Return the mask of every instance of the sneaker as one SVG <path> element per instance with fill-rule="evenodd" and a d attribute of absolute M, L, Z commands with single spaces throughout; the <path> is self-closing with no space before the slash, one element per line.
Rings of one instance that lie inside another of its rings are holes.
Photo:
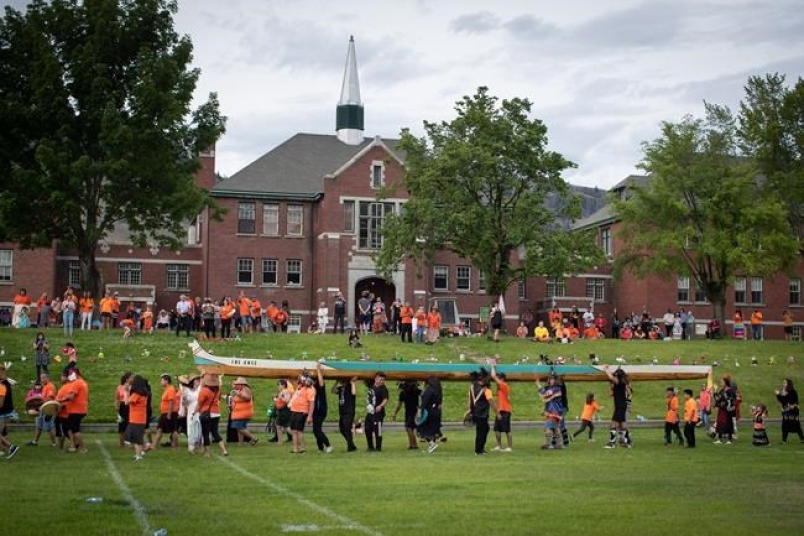
<path fill-rule="evenodd" d="M 492 450 L 495 452 L 500 452 L 502 450 L 500 446 L 495 446 Z"/>
<path fill-rule="evenodd" d="M 589 438 L 588 441 L 590 443 L 595 442 L 595 439 L 593 438 Z"/>
<path fill-rule="evenodd" d="M 428 453 L 432 453 L 433 452 L 438 448 L 439 445 L 440 444 L 434 441 L 432 441 L 428 443 Z"/>
<path fill-rule="evenodd" d="M 722 441 L 719 439 L 718 439 L 714 441 L 713 444 L 722 444 Z"/>
<path fill-rule="evenodd" d="M 475 455 L 478 456 L 483 456 L 487 455 L 487 452 L 485 451 L 481 452 L 476 452 Z"/>
<path fill-rule="evenodd" d="M 604 446 L 605 449 L 614 449 L 615 447 L 615 445 L 610 443 Z"/>
<path fill-rule="evenodd" d="M 19 450 L 19 447 L 16 445 L 11 445 L 8 450 L 7 459 L 10 459 L 14 457 Z"/>
<path fill-rule="evenodd" d="M 512 448 L 508 447 L 502 450 L 502 452 L 509 453 L 513 452 L 512 451 Z"/>
<path fill-rule="evenodd" d="M 325 450 L 326 453 L 329 454 L 333 452 L 334 450 L 335 449 L 331 446 L 327 446 Z"/>
<path fill-rule="evenodd" d="M 135 456 L 134 459 L 135 462 L 138 462 L 143 460 L 144 456 L 140 455 L 139 456 Z"/>
<path fill-rule="evenodd" d="M 33 440 L 26 443 L 26 446 L 38 446 L 38 445 L 37 441 L 33 441 Z"/>
<path fill-rule="evenodd" d="M 254 446 L 258 443 L 259 439 L 260 438 L 255 437 L 250 441 L 250 445 L 253 446 Z"/>
<path fill-rule="evenodd" d="M 731 445 L 732 443 L 732 441 L 728 441 L 724 444 Z"/>

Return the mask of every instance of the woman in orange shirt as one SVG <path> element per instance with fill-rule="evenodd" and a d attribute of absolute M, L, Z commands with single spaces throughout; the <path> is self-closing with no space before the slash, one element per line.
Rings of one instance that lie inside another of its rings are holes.
<path fill-rule="evenodd" d="M 42 328 L 48 327 L 50 313 L 51 309 L 50 305 L 50 301 L 47 293 L 42 293 L 36 304 L 38 316 L 37 321 L 37 327 Z"/>
<path fill-rule="evenodd" d="M 416 323 L 415 336 L 415 343 L 424 343 L 424 337 L 427 326 L 427 315 L 423 307 L 419 307 L 416 311 L 415 316 Z"/>
<path fill-rule="evenodd" d="M 229 297 L 225 297 L 220 308 L 221 330 L 221 339 L 227 339 L 231 337 L 231 325 L 236 312 L 235 307 Z"/>
<path fill-rule="evenodd" d="M 258 442 L 258 438 L 252 435 L 248 428 L 249 421 L 253 418 L 254 412 L 253 393 L 244 377 L 239 377 L 233 382 L 234 394 L 232 395 L 231 410 L 231 428 L 236 430 L 239 444 L 244 444 L 247 440 L 253 447 Z"/>
<path fill-rule="evenodd" d="M 14 298 L 14 307 L 12 321 L 12 326 L 16 328 L 20 328 L 20 318 L 23 308 L 27 308 L 30 310 L 32 302 L 31 298 L 27 294 L 27 290 L 24 288 L 20 288 L 19 292 Z"/>
<path fill-rule="evenodd" d="M 149 449 L 150 445 L 146 445 L 144 439 L 147 422 L 147 402 L 149 394 L 149 390 L 147 384 L 142 376 L 137 375 L 132 377 L 122 386 L 124 397 L 123 403 L 128 408 L 128 421 L 125 432 L 125 441 L 134 445 L 135 451 L 135 461 L 139 461 L 143 459 L 144 452 Z"/>
<path fill-rule="evenodd" d="M 437 307 L 433 306 L 427 316 L 427 344 L 435 344 L 439 338 L 442 319 Z"/>
<path fill-rule="evenodd" d="M 219 377 L 210 373 L 206 373 L 203 377 L 203 385 L 198 396 L 198 402 L 196 408 L 196 412 L 199 416 L 202 428 L 203 448 L 204 457 L 210 457 L 209 449 L 210 443 L 217 443 L 223 456 L 228 456 L 228 451 L 225 443 L 219 433 L 219 425 L 221 412 L 220 407 L 220 402 L 221 394 Z"/>
<path fill-rule="evenodd" d="M 315 381 L 307 372 L 299 377 L 299 386 L 293 394 L 289 405 L 291 413 L 290 426 L 292 441 L 292 453 L 302 453 L 306 452 L 304 445 L 304 432 L 305 424 L 312 425 L 312 410 L 316 395 L 315 390 L 313 386 Z"/>
<path fill-rule="evenodd" d="M 83 331 L 92 329 L 92 324 L 94 308 L 94 300 L 89 292 L 85 291 L 79 302 L 81 317 L 80 329 Z"/>

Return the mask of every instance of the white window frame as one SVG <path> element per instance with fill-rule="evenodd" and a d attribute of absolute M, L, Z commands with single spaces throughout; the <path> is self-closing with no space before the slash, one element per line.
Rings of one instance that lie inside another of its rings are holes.
<path fill-rule="evenodd" d="M 691 303 L 690 298 L 690 278 L 687 276 L 678 276 L 677 281 L 677 303 Z"/>
<path fill-rule="evenodd" d="M 748 304 L 747 283 L 747 278 L 742 276 L 740 277 L 736 277 L 733 284 L 734 290 L 734 296 L 735 304 Z"/>
<path fill-rule="evenodd" d="M 8 283 L 9 282 L 13 282 L 13 277 L 14 251 L 11 249 L 0 249 L 0 282 Z"/>
<path fill-rule="evenodd" d="M 611 227 L 601 228 L 600 235 L 600 245 L 605 255 L 609 258 L 613 257 L 613 247 L 611 231 Z"/>
<path fill-rule="evenodd" d="M 355 231 L 355 206 L 356 204 L 354 200 L 345 200 L 342 204 L 343 228 L 343 232 L 353 234 Z"/>
<path fill-rule="evenodd" d="M 456 268 L 456 291 L 465 292 L 471 291 L 471 267 L 467 265 L 457 265 Z"/>
<path fill-rule="evenodd" d="M 525 276 L 520 276 L 517 280 L 517 296 L 519 300 L 527 300 L 527 282 Z"/>
<path fill-rule="evenodd" d="M 236 258 L 236 286 L 254 286 L 254 258 Z M 245 275 L 248 274 L 250 280 L 241 279 L 241 275 Z"/>
<path fill-rule="evenodd" d="M 605 302 L 605 278 L 586 278 L 586 297 L 597 302 Z"/>
<path fill-rule="evenodd" d="M 265 236 L 279 236 L 279 221 L 280 205 L 276 203 L 265 203 L 263 206 L 263 227 L 262 234 Z"/>
<path fill-rule="evenodd" d="M 360 201 L 358 205 L 358 248 L 364 250 L 376 250 L 381 249 L 382 245 L 382 233 L 381 235 L 382 224 L 386 216 L 394 212 L 395 208 L 395 203 L 371 201 Z"/>
<path fill-rule="evenodd" d="M 166 264 L 166 288 L 169 289 L 176 290 L 189 289 L 189 274 L 190 270 L 188 264 L 183 264 L 175 263 L 175 264 Z"/>
<path fill-rule="evenodd" d="M 449 290 L 449 267 L 445 265 L 433 265 L 433 289 L 439 291 L 445 291 Z"/>
<path fill-rule="evenodd" d="M 123 285 L 142 285 L 142 263 L 134 262 L 118 262 L 118 284 Z"/>
<path fill-rule="evenodd" d="M 763 304 L 764 295 L 763 290 L 763 277 L 751 277 L 751 304 Z"/>
<path fill-rule="evenodd" d="M 378 160 L 374 160 L 371 164 L 369 172 L 369 182 L 372 189 L 377 189 L 382 188 L 385 184 L 385 162 Z"/>
<path fill-rule="evenodd" d="M 291 204 L 287 206 L 287 211 L 286 234 L 289 236 L 303 236 L 304 232 L 304 206 L 297 204 Z"/>
<path fill-rule="evenodd" d="M 263 258 L 261 261 L 261 284 L 264 286 L 278 286 L 278 259 L 272 258 Z M 270 274 L 273 273 L 273 281 L 266 281 L 266 274 Z M 271 265 L 273 266 L 273 270 L 270 269 Z"/>
<path fill-rule="evenodd" d="M 486 278 L 484 274 L 482 272 L 478 271 L 478 291 L 481 292 L 485 292 L 486 290 Z"/>
<path fill-rule="evenodd" d="M 566 297 L 566 285 L 564 277 L 546 277 L 546 293 L 548 298 L 559 297 Z"/>
<path fill-rule="evenodd" d="M 81 281 L 80 260 L 69 260 L 68 262 L 67 285 L 75 289 L 81 289 Z"/>
<path fill-rule="evenodd" d="M 286 262 L 286 286 L 301 286 L 303 283 L 303 267 L 302 260 L 298 259 L 288 259 Z M 291 276 L 297 276 L 293 279 L 298 279 L 292 281 Z"/>
<path fill-rule="evenodd" d="M 256 202 L 252 201 L 238 201 L 237 224 L 237 235 L 252 235 L 256 234 Z"/>
<path fill-rule="evenodd" d="M 801 305 L 801 278 L 790 278 L 788 283 L 789 291 L 789 305 Z"/>

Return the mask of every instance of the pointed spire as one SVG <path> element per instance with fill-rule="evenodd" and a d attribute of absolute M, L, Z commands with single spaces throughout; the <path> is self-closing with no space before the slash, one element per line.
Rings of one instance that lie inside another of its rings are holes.
<path fill-rule="evenodd" d="M 354 40 L 354 36 L 350 37 L 340 99 L 337 107 L 336 122 L 336 130 L 338 139 L 344 143 L 352 145 L 358 145 L 363 141 L 364 119 L 364 109 L 361 101 Z"/>

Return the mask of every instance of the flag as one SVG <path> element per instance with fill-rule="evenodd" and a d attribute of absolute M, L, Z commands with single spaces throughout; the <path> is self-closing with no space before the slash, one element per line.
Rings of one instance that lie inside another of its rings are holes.
<path fill-rule="evenodd" d="M 503 295 L 500 295 L 498 301 L 498 307 L 500 311 L 503 316 L 506 314 L 504 299 Z"/>

